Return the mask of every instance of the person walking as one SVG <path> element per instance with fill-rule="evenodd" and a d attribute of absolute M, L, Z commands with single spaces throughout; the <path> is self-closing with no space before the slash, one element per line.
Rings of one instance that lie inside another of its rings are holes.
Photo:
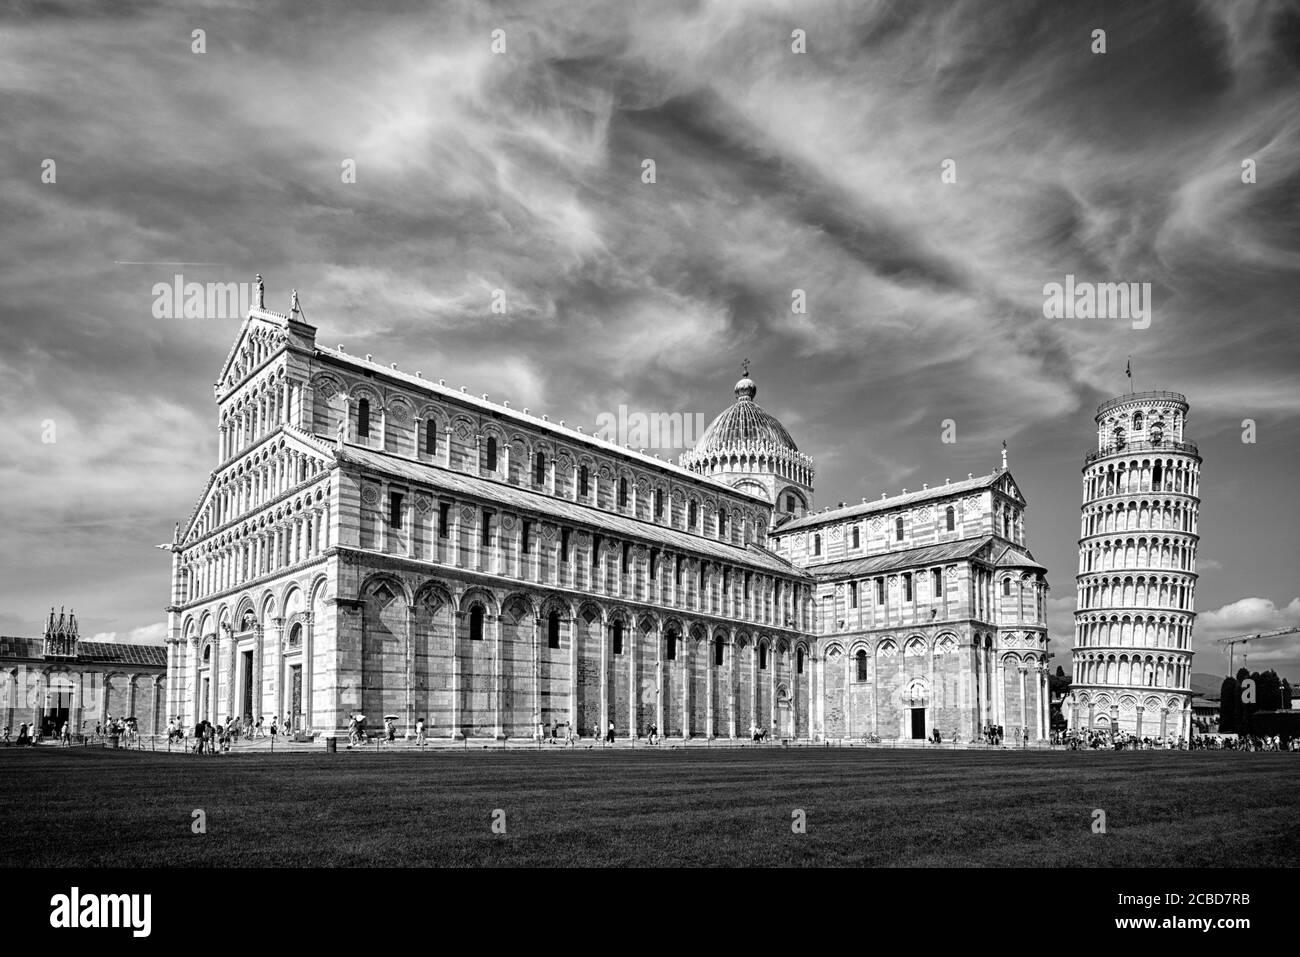
<path fill-rule="evenodd" d="M 609 721 L 606 742 L 608 744 L 613 744 L 615 741 L 615 729 L 614 722 Z"/>
<path fill-rule="evenodd" d="M 426 744 L 425 721 L 423 717 L 419 717 L 416 723 L 416 745 L 423 748 Z"/>
<path fill-rule="evenodd" d="M 573 746 L 575 745 L 575 741 L 573 729 L 571 722 L 566 722 L 566 735 L 565 739 L 566 743 L 566 747 Z"/>

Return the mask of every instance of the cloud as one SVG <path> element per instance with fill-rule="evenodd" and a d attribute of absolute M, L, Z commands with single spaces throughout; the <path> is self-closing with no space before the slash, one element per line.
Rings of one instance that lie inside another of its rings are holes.
<path fill-rule="evenodd" d="M 88 640 L 98 642 L 106 642 L 130 644 L 163 645 L 168 634 L 168 627 L 165 621 L 132 629 L 126 632 L 99 632 Z"/>

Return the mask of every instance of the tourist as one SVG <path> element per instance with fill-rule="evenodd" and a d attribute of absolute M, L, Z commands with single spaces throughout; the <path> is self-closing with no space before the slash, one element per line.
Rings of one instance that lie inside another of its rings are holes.
<path fill-rule="evenodd" d="M 279 730 L 278 725 L 278 716 L 273 716 L 270 723 L 269 733 L 270 735 L 272 746 L 273 747 Z"/>
<path fill-rule="evenodd" d="M 19 727 L 18 735 L 16 740 L 16 744 L 21 747 L 30 743 L 28 739 L 28 725 L 25 723 L 21 723 Z"/>
<path fill-rule="evenodd" d="M 566 743 L 566 747 L 575 745 L 575 738 L 572 723 L 570 722 L 566 722 L 566 735 L 565 739 Z"/>
<path fill-rule="evenodd" d="M 10 746 L 11 742 L 10 740 L 11 734 L 9 726 L 4 726 L 2 734 L 0 734 L 0 739 L 6 747 Z"/>
<path fill-rule="evenodd" d="M 559 726 L 558 721 L 554 721 L 551 728 L 550 737 L 550 743 L 555 745 L 558 741 L 558 728 Z"/>
<path fill-rule="evenodd" d="M 609 745 L 615 742 L 615 727 L 612 721 L 608 723 L 608 728 L 606 741 Z"/>
<path fill-rule="evenodd" d="M 390 743 L 395 742 L 395 722 L 390 718 L 386 717 L 384 720 L 385 733 L 386 741 Z"/>
<path fill-rule="evenodd" d="M 422 747 L 426 745 L 425 719 L 421 717 L 416 720 L 416 745 Z M 539 729 L 540 732 L 540 724 Z"/>

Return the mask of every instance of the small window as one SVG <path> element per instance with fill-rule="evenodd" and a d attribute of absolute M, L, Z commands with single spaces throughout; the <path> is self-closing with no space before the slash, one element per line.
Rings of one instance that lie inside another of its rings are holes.
<path fill-rule="evenodd" d="M 797 674 L 804 674 L 804 652 L 802 648 L 797 650 L 796 657 L 796 664 Z"/>
<path fill-rule="evenodd" d="M 1134 414 L 1132 426 L 1135 432 L 1139 431 L 1143 428 L 1144 422 L 1143 414 L 1139 411 Z"/>
<path fill-rule="evenodd" d="M 1011 596 L 1011 582 L 1009 578 L 1003 578 L 1003 595 L 1007 597 Z"/>
<path fill-rule="evenodd" d="M 857 549 L 861 548 L 860 535 L 860 527 L 854 526 L 852 533 L 852 548 Z"/>
<path fill-rule="evenodd" d="M 589 474 L 587 466 L 584 465 L 579 467 L 579 497 L 586 497 L 589 493 Z"/>
<path fill-rule="evenodd" d="M 491 544 L 491 537 L 493 512 L 488 509 L 483 509 L 481 513 L 481 544 L 486 546 Z"/>
<path fill-rule="evenodd" d="M 676 650 L 677 636 L 673 633 L 669 633 L 666 637 L 665 660 L 675 660 L 676 656 Z"/>
<path fill-rule="evenodd" d="M 527 520 L 523 520 L 521 524 L 521 554 L 528 554 L 530 551 L 530 539 L 531 523 Z"/>
<path fill-rule="evenodd" d="M 904 601 L 911 602 L 913 599 L 913 579 L 911 573 L 904 573 L 902 577 L 903 587 L 903 595 Z"/>
<path fill-rule="evenodd" d="M 497 471 L 497 442 L 495 437 L 488 437 L 486 445 L 486 467 L 488 471 Z"/>
<path fill-rule="evenodd" d="M 813 555 L 821 555 L 821 538 L 820 534 L 815 534 L 813 541 Z"/>
<path fill-rule="evenodd" d="M 694 530 L 696 526 L 697 522 L 698 507 L 696 502 L 692 501 L 688 507 L 688 517 L 687 522 L 688 528 Z"/>
<path fill-rule="evenodd" d="M 440 539 L 446 539 L 449 535 L 450 513 L 450 503 L 446 502 L 442 502 L 439 506 L 438 535 Z"/>
<path fill-rule="evenodd" d="M 629 571 L 630 559 L 630 543 L 624 542 L 622 546 L 621 565 L 621 571 L 625 574 Z"/>
<path fill-rule="evenodd" d="M 560 648 L 560 617 L 558 611 L 552 611 L 549 613 L 547 627 L 548 643 L 548 647 L 554 649 Z"/>
<path fill-rule="evenodd" d="M 875 579 L 876 589 L 876 600 L 877 604 L 883 604 L 885 600 L 885 580 L 882 578 Z"/>
<path fill-rule="evenodd" d="M 861 650 L 856 653 L 856 667 L 857 681 L 864 682 L 868 680 L 868 661 L 866 652 Z"/>
<path fill-rule="evenodd" d="M 364 398 L 359 400 L 358 406 L 357 433 L 359 437 L 368 437 L 370 433 L 370 405 L 368 399 Z"/>
<path fill-rule="evenodd" d="M 658 562 L 658 556 L 659 554 L 657 549 L 652 548 L 649 550 L 648 575 L 652 580 L 656 577 Z"/>
<path fill-rule="evenodd" d="M 932 569 L 932 593 L 936 600 L 942 597 L 943 591 L 942 573 L 941 569 Z"/>
<path fill-rule="evenodd" d="M 720 537 L 724 537 L 727 532 L 727 513 L 723 510 L 719 510 L 718 515 L 718 533 Z"/>
<path fill-rule="evenodd" d="M 483 625 L 484 613 L 482 605 L 476 605 L 471 609 L 470 616 L 470 641 L 481 641 L 483 638 Z"/>
<path fill-rule="evenodd" d="M 592 535 L 591 564 L 593 568 L 599 566 L 599 559 L 601 544 L 601 536 L 597 535 Z"/>
<path fill-rule="evenodd" d="M 561 531 L 560 562 L 568 562 L 570 557 L 570 529 L 564 527 Z"/>
<path fill-rule="evenodd" d="M 848 588 L 849 608 L 858 608 L 858 587 L 856 582 L 850 582 Z"/>
<path fill-rule="evenodd" d="M 902 541 L 904 537 L 904 519 L 900 516 L 896 518 L 895 525 L 895 533 L 896 541 Z"/>
<path fill-rule="evenodd" d="M 946 529 L 949 531 L 955 531 L 955 510 L 953 506 L 948 506 L 946 509 Z"/>
<path fill-rule="evenodd" d="M 674 557 L 675 564 L 674 567 L 674 582 L 676 586 L 680 586 L 682 579 L 682 559 L 680 555 Z"/>
<path fill-rule="evenodd" d="M 623 625 L 621 621 L 617 621 L 613 624 L 612 635 L 612 655 L 623 655 Z"/>
<path fill-rule="evenodd" d="M 628 498 L 628 484 L 626 478 L 619 478 L 617 504 L 619 508 L 623 508 L 627 506 Z"/>
<path fill-rule="evenodd" d="M 426 421 L 425 430 L 425 438 L 426 452 L 431 455 L 436 454 L 437 450 L 438 432 L 438 428 L 437 421 L 432 417 Z"/>
<path fill-rule="evenodd" d="M 724 662 L 724 642 L 720 639 L 715 639 L 714 646 L 714 665 L 721 668 Z"/>
<path fill-rule="evenodd" d="M 300 623 L 295 623 L 290 631 L 289 640 L 289 644 L 291 647 L 300 645 L 302 636 L 302 627 Z"/>
<path fill-rule="evenodd" d="M 743 597 L 746 599 L 750 598 L 751 572 L 747 571 L 744 573 L 743 586 Z"/>
<path fill-rule="evenodd" d="M 396 529 L 402 529 L 402 517 L 403 495 L 396 492 L 390 492 L 389 503 L 389 525 Z"/>
<path fill-rule="evenodd" d="M 786 504 L 786 511 L 792 513 L 796 511 L 796 498 L 792 495 L 787 495 Z"/>
<path fill-rule="evenodd" d="M 759 670 L 767 670 L 767 646 L 764 644 L 760 644 L 759 649 Z"/>
<path fill-rule="evenodd" d="M 663 512 L 663 491 L 657 489 L 654 493 L 654 517 L 657 519 L 662 518 Z"/>
<path fill-rule="evenodd" d="M 534 477 L 535 484 L 544 484 L 546 476 L 546 458 L 544 452 L 537 452 L 535 456 Z"/>

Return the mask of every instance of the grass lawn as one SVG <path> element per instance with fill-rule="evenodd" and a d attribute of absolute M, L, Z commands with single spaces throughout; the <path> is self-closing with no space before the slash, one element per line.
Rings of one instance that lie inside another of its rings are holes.
<path fill-rule="evenodd" d="M 44 748 L 0 748 L 0 863 L 10 866 L 282 866 L 609 865 L 1052 866 L 1297 866 L 1300 862 L 1300 829 L 1295 825 L 1300 755 L 1180 752 L 1100 753 L 815 749 L 484 751 L 383 754 L 252 754 L 216 757 Z M 192 810 L 206 812 L 207 834 L 191 834 Z M 1107 834 L 1091 833 L 1093 809 L 1106 811 Z M 792 810 L 806 812 L 807 833 L 791 833 Z M 493 810 L 505 810 L 506 835 L 491 833 Z"/>

